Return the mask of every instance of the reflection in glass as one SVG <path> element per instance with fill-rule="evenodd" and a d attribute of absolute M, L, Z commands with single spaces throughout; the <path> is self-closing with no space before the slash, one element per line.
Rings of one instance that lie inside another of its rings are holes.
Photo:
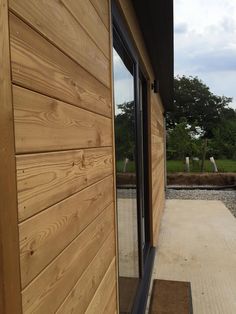
<path fill-rule="evenodd" d="M 119 55 L 115 49 L 113 49 L 114 88 L 115 104 L 115 139 L 116 161 L 117 199 L 118 231 L 119 255 L 119 277 L 120 299 L 120 312 L 130 313 L 132 309 L 132 304 L 137 290 L 139 278 L 139 262 L 138 239 L 137 198 L 137 185 L 136 180 L 137 176 L 136 151 L 136 113 L 134 98 L 134 87 L 133 62 L 124 51 L 119 50 Z"/>

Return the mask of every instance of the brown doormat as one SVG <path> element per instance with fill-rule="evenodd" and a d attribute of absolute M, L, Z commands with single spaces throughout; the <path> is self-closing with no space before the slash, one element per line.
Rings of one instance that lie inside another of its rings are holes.
<path fill-rule="evenodd" d="M 159 279 L 153 281 L 153 285 L 151 298 L 149 314 L 193 314 L 192 307 L 191 286 L 189 282 L 185 282 L 164 280 L 157 280 Z"/>

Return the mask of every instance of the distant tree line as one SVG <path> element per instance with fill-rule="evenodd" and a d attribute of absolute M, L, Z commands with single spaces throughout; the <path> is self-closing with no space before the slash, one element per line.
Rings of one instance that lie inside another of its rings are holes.
<path fill-rule="evenodd" d="M 118 112 L 115 117 L 115 131 L 116 151 L 116 158 L 118 161 L 123 160 L 127 158 L 132 162 L 135 158 L 135 110 L 134 101 L 126 102 L 122 104 L 118 105 Z"/>
<path fill-rule="evenodd" d="M 172 111 L 167 113 L 167 159 L 183 159 L 187 156 L 192 157 L 199 157 L 201 160 L 203 153 L 208 159 L 211 155 L 219 159 L 236 159 L 236 111 L 228 106 L 232 102 L 232 98 L 214 95 L 206 85 L 196 77 L 177 76 L 174 80 L 174 107 Z"/>
<path fill-rule="evenodd" d="M 174 80 L 174 103 L 173 110 L 167 113 L 166 121 L 167 129 L 167 159 L 183 159 L 187 156 L 202 159 L 203 155 L 207 158 L 213 156 L 217 159 L 236 159 L 236 111 L 228 106 L 232 102 L 232 98 L 214 95 L 210 90 L 199 78 L 195 77 L 178 76 Z M 118 105 L 118 111 L 115 118 L 116 150 L 116 156 L 117 160 L 123 160 L 127 158 L 131 161 L 135 159 L 135 109 L 134 102 L 132 101 Z"/>

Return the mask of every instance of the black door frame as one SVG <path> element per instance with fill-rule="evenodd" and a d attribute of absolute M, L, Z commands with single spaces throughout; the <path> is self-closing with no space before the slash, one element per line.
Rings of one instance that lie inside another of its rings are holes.
<path fill-rule="evenodd" d="M 143 191 L 140 187 L 144 180 L 146 181 L 146 188 L 151 188 L 147 186 L 149 182 L 148 177 L 144 178 L 140 177 L 143 173 L 141 173 L 143 160 L 140 157 L 138 153 L 141 141 L 144 144 L 143 135 L 136 130 L 136 143 L 137 141 L 136 157 L 138 169 L 137 186 L 137 203 L 138 209 L 143 205 L 139 203 L 141 201 L 145 207 L 146 217 L 146 235 L 149 236 L 149 244 L 145 249 L 145 253 L 142 247 L 142 211 L 138 210 L 138 236 L 139 258 L 139 265 L 140 283 L 135 300 L 132 313 L 144 313 L 146 306 L 153 265 L 155 254 L 155 248 L 151 246 L 151 238 L 150 209 L 151 211 L 149 196 L 148 198 L 149 193 L 145 192 L 147 197 L 143 201 Z M 140 106 L 136 106 L 140 104 L 139 83 L 140 75 L 146 82 L 145 96 L 147 101 L 148 95 L 147 87 L 148 88 L 147 80 L 140 65 L 138 56 L 132 43 L 124 21 L 114 0 L 112 0 L 112 8 L 113 38 L 123 46 L 134 63 L 134 99 L 136 111 L 136 119 L 140 124 L 142 112 L 140 110 Z M 149 156 L 147 155 L 144 173 L 148 174 L 149 174 Z M 148 132 L 148 112 L 146 107 L 146 116 L 145 127 Z M 147 145 L 143 145 L 144 149 L 148 149 L 148 143 Z M 147 150 L 146 154 L 150 154 Z"/>

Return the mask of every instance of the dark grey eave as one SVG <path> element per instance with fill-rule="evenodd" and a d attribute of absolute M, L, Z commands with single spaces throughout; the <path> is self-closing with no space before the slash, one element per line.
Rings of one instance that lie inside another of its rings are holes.
<path fill-rule="evenodd" d="M 158 80 L 160 88 L 160 94 L 165 110 L 168 111 L 173 108 L 173 96 L 174 56 L 173 33 L 173 0 L 132 0 L 133 4 L 144 38 L 145 42 L 154 71 L 156 79 Z"/>

